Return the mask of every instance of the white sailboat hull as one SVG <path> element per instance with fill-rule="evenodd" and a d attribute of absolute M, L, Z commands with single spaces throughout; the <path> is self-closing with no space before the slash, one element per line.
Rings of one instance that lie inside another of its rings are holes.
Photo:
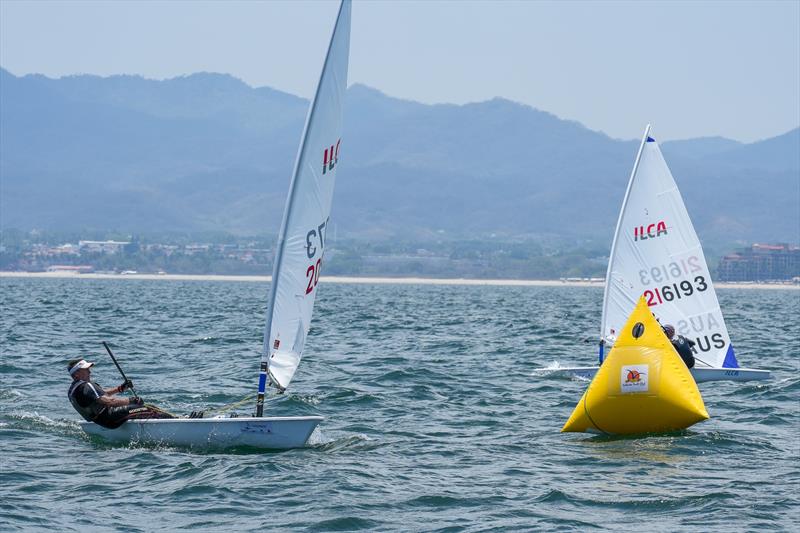
<path fill-rule="evenodd" d="M 690 369 L 696 383 L 716 381 L 756 381 L 771 379 L 771 372 L 767 370 L 763 370 L 743 368 L 706 368 L 703 367 Z M 563 367 L 551 370 L 543 370 L 546 375 L 554 377 L 579 377 L 587 379 L 592 379 L 599 367 L 594 366 L 590 367 Z"/>
<path fill-rule="evenodd" d="M 279 450 L 303 447 L 318 424 L 324 419 L 320 416 L 303 416 L 301 417 L 246 417 L 228 418 L 132 420 L 115 429 L 108 429 L 90 422 L 80 422 L 81 427 L 86 433 L 116 442 L 135 442 L 181 446 L 223 448 L 244 446 L 265 449 Z"/>

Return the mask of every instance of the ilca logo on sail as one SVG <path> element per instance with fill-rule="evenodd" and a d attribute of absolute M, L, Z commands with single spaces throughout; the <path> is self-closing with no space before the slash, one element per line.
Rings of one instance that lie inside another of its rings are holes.
<path fill-rule="evenodd" d="M 644 225 L 634 227 L 634 241 L 646 240 L 650 238 L 655 238 L 663 235 L 667 235 L 667 228 L 664 221 L 659 221 L 659 222 L 650 224 L 645 227 Z"/>
<path fill-rule="evenodd" d="M 338 162 L 338 158 L 341 139 L 338 139 L 335 145 L 336 146 L 332 145 L 324 150 L 323 167 L 323 176 L 328 171 L 332 171 Z"/>

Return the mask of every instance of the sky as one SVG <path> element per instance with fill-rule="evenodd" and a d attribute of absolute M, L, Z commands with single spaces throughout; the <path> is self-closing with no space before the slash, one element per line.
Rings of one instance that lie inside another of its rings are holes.
<path fill-rule="evenodd" d="M 395 97 L 429 103 L 468 103 L 502 97 L 541 109 L 620 139 L 639 139 L 647 122 L 661 141 L 719 135 L 747 143 L 771 137 L 800 126 L 800 0 L 750 2 L 721 0 L 708 2 L 611 2 L 355 1 L 353 7 L 349 84 L 362 83 Z M 159 80 L 202 71 L 228 73 L 255 87 L 267 86 L 308 98 L 313 93 L 339 4 L 333 1 L 148 1 L 38 1 L 0 0 L 0 65 L 16 75 L 39 73 L 52 77 L 83 73 L 100 75 L 135 74 Z"/>

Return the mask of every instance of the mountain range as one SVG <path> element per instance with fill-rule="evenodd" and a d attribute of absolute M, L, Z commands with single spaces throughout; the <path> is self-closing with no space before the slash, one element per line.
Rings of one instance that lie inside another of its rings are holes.
<path fill-rule="evenodd" d="M 274 234 L 278 227 L 309 101 L 271 88 L 253 88 L 229 75 L 202 73 L 160 81 L 133 76 L 102 77 L 81 75 L 52 79 L 37 74 L 20 77 L 0 68 L 0 226 L 8 229 L 108 229 L 135 233 L 223 231 L 235 234 Z M 341 159 L 332 215 L 338 235 L 359 239 L 425 239 L 541 238 L 609 244 L 639 142 L 618 140 L 535 108 L 500 98 L 463 105 L 430 105 L 394 98 L 360 84 L 348 88 Z M 703 244 L 764 241 L 797 242 L 800 237 L 800 128 L 776 137 L 747 144 L 719 137 L 666 142 L 661 145 Z"/>

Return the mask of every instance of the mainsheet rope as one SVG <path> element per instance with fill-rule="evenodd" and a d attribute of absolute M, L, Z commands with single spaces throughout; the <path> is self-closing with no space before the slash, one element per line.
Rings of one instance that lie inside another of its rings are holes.
<path fill-rule="evenodd" d="M 253 400 L 257 395 L 255 393 L 248 395 L 240 400 L 223 406 L 219 408 L 204 410 L 203 413 L 213 413 L 222 414 L 233 409 Z M 162 408 L 151 404 L 146 404 L 143 406 L 155 411 L 164 413 L 174 417 L 175 418 L 181 418 L 181 417 Z"/>

